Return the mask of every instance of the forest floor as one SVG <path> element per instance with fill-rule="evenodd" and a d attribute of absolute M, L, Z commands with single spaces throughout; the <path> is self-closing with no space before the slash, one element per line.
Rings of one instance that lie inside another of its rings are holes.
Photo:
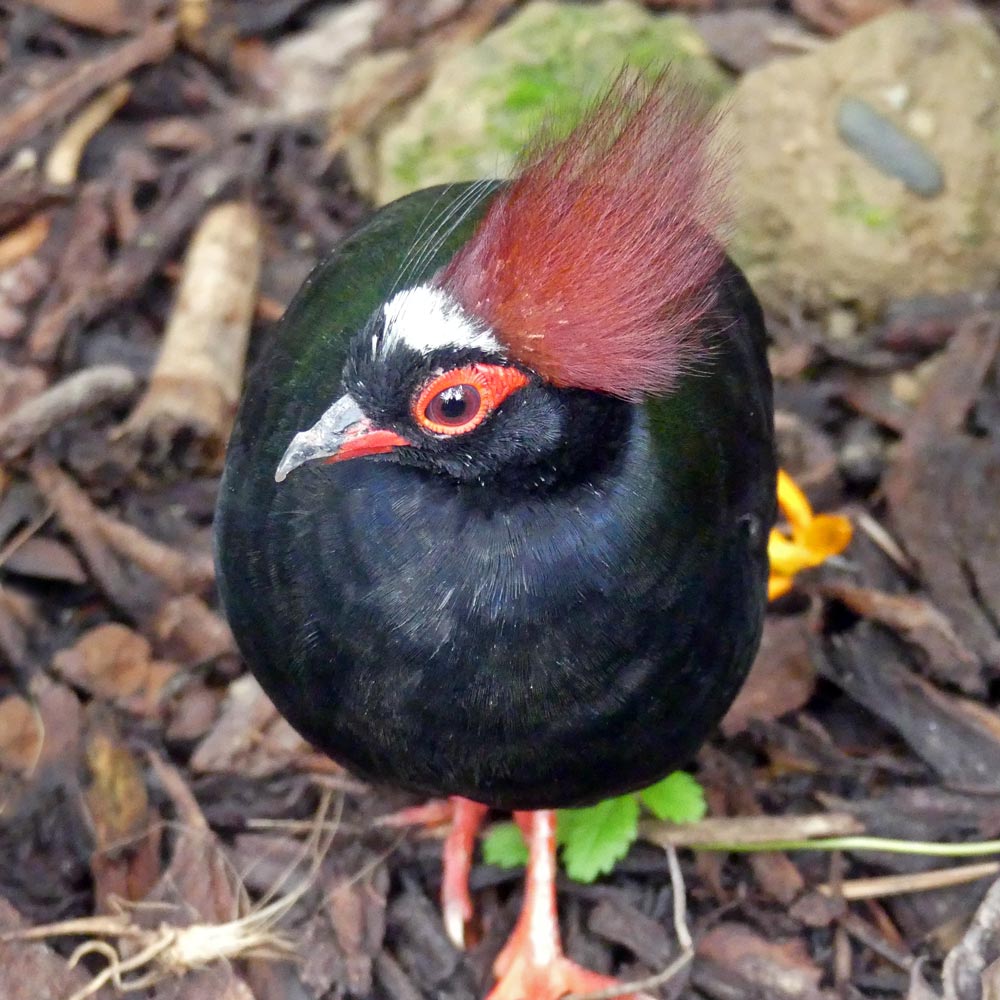
<path fill-rule="evenodd" d="M 179 3 L 180 25 L 167 2 L 0 1 L 0 351 L 0 933 L 81 918 L 101 918 L 36 942 L 0 938 L 0 1000 L 115 995 L 114 963 L 137 996 L 168 1000 L 330 1000 L 341 998 L 476 1000 L 488 990 L 491 962 L 518 914 L 521 872 L 477 864 L 471 879 L 479 914 L 464 954 L 450 944 L 437 911 L 442 830 L 400 831 L 379 821 L 413 800 L 357 782 L 299 740 L 244 670 L 215 598 L 210 534 L 221 460 L 243 371 L 242 350 L 217 350 L 211 332 L 249 330 L 251 360 L 314 263 L 371 210 L 346 180 L 325 115 L 292 120 L 272 111 L 270 51 L 323 5 L 303 0 Z M 803 837 L 803 817 L 822 814 L 825 831 L 954 844 L 1000 838 L 1000 718 L 994 708 L 1000 669 L 1000 300 L 964 295 L 900 301 L 841 349 L 809 317 L 770 321 L 782 459 L 820 510 L 849 514 L 856 536 L 845 556 L 803 577 L 769 612 L 763 646 L 745 695 L 690 768 L 704 787 L 711 817 L 733 817 L 726 839 L 752 840 L 756 815 L 775 818 L 769 837 Z M 955 859 L 867 850 L 728 853 L 680 851 L 696 957 L 659 994 L 704 1000 L 1000 996 L 1000 859 Z M 663 824 L 651 823 L 614 874 L 589 885 L 560 880 L 564 934 L 572 956 L 631 980 L 665 968 L 678 953 Z M 412 46 L 411 89 L 419 88 L 436 32 L 482 33 L 514 3 L 447 2 L 385 0 L 368 48 Z M 837 34 L 885 3 L 800 0 L 782 14 L 817 33 Z M 223 925 L 200 953 L 155 952 L 176 927 Z M 389 98 L 364 95 L 339 128 L 362 127 Z M 72 969 L 67 959 L 87 941 L 91 948 Z"/>

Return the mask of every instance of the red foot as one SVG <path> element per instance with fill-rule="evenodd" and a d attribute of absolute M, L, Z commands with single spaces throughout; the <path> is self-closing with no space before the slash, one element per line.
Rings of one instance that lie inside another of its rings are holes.
<path fill-rule="evenodd" d="M 518 953 L 510 958 L 505 971 L 501 972 L 499 958 L 494 967 L 499 979 L 485 1000 L 557 1000 L 568 993 L 586 993 L 605 989 L 618 985 L 615 979 L 583 968 L 562 955 L 557 955 L 544 965 L 535 964 L 528 952 L 530 948 L 523 945 Z M 644 994 L 622 994 L 622 1000 L 653 1000 Z M 510 947 L 514 942 L 513 937 L 501 955 L 506 956 Z"/>
<path fill-rule="evenodd" d="M 523 908 L 514 932 L 494 963 L 494 971 L 498 980 L 486 1000 L 557 1000 L 568 993 L 587 993 L 617 986 L 615 979 L 585 969 L 569 960 L 562 952 L 555 897 L 555 814 L 549 811 L 515 814 L 529 841 L 529 859 Z M 642 994 L 622 994 L 622 1000 L 653 1000 Z"/>

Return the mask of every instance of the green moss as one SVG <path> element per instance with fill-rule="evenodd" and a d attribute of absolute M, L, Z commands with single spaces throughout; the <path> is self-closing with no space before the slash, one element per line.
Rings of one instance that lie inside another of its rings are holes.
<path fill-rule="evenodd" d="M 589 102 L 599 95 L 626 65 L 650 78 L 669 65 L 679 80 L 712 102 L 730 89 L 729 78 L 711 59 L 689 20 L 682 15 L 654 16 L 637 3 L 619 0 L 583 5 L 538 0 L 528 4 L 501 27 L 442 63 L 424 96 L 414 104 L 404 119 L 385 133 L 377 147 L 383 183 L 376 197 L 384 202 L 423 185 L 507 172 L 526 141 L 545 123 L 558 132 L 568 130 Z"/>
<path fill-rule="evenodd" d="M 832 208 L 836 215 L 859 222 L 868 228 L 877 232 L 898 232 L 902 228 L 897 210 L 884 208 L 868 201 L 861 195 L 853 181 L 845 178 L 841 181 L 837 199 Z"/>

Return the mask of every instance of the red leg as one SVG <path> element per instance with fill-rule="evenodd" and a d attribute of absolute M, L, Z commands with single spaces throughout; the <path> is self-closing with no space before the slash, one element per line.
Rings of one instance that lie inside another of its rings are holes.
<path fill-rule="evenodd" d="M 472 917 L 474 911 L 468 885 L 476 836 L 488 811 L 487 806 L 465 799 L 456 797 L 451 799 L 453 810 L 452 824 L 444 845 L 441 902 L 444 924 L 449 937 L 459 949 L 465 946 L 465 926 Z"/>
<path fill-rule="evenodd" d="M 422 805 L 404 809 L 382 819 L 381 825 L 394 827 L 413 826 L 436 827 L 451 823 L 443 848 L 443 867 L 441 897 L 442 913 L 446 931 L 456 947 L 463 948 L 465 944 L 465 926 L 472 917 L 474 910 L 468 887 L 476 836 L 488 811 L 488 807 L 467 799 L 453 797 L 447 800 L 432 800 Z"/>
<path fill-rule="evenodd" d="M 514 814 L 517 821 L 526 832 L 529 844 L 529 859 L 522 911 L 511 937 L 494 963 L 494 970 L 498 981 L 486 1000 L 556 1000 L 570 992 L 589 992 L 615 986 L 615 979 L 581 968 L 564 956 L 562 949 L 556 904 L 555 884 L 556 866 L 555 813 L 550 811 Z M 627 993 L 621 1000 L 649 1000 L 640 995 Z"/>

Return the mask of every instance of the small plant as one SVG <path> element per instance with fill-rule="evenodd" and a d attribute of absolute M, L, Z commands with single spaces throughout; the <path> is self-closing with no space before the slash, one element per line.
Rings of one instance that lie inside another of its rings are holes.
<path fill-rule="evenodd" d="M 694 822 L 703 818 L 706 810 L 703 789 L 694 777 L 684 772 L 675 772 L 649 788 L 601 802 L 591 807 L 559 810 L 557 835 L 561 850 L 561 861 L 568 875 L 576 881 L 588 883 L 609 872 L 627 853 L 637 836 L 640 813 L 643 807 L 658 819 L 679 823 Z M 527 860 L 527 848 L 517 823 L 507 822 L 495 825 L 483 840 L 483 855 L 487 863 L 507 868 L 523 866 Z"/>

